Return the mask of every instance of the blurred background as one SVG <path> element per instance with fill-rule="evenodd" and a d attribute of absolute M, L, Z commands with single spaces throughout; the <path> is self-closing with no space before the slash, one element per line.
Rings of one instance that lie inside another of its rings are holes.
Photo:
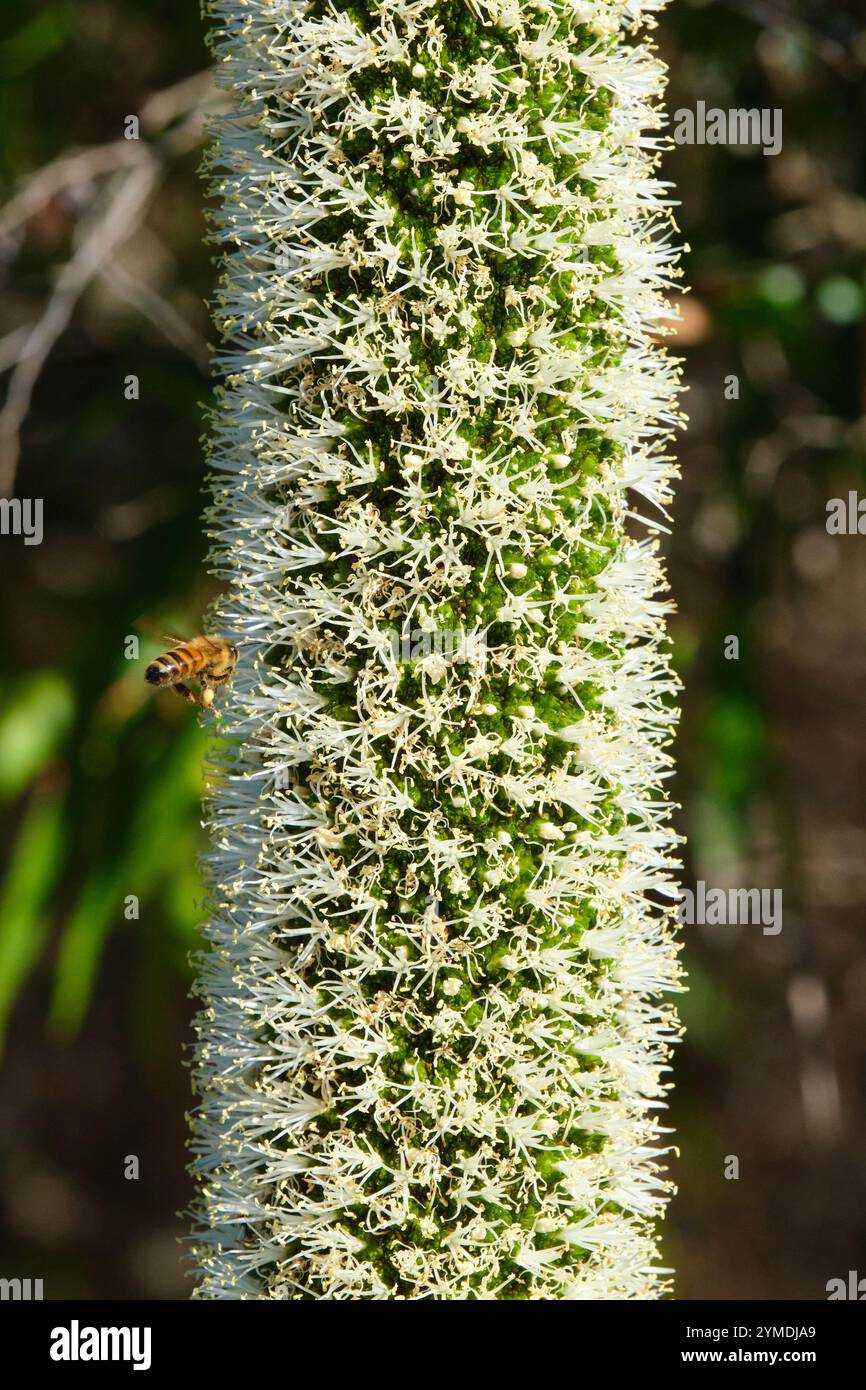
<path fill-rule="evenodd" d="M 18 469 L 18 495 L 45 499 L 44 543 L 0 540 L 0 1046 L 0 1276 L 43 1278 L 46 1297 L 186 1297 L 179 1212 L 190 1199 L 184 1147 L 191 1004 L 188 994 L 201 888 L 195 872 L 204 735 L 182 701 L 150 698 L 128 640 L 155 654 L 161 632 L 194 633 L 212 590 L 204 572 L 202 406 L 208 401 L 206 297 L 213 282 L 198 167 L 205 110 L 214 108 L 197 5 L 168 0 L 21 1 L 0 19 L 0 471 Z M 670 72 L 669 108 L 783 108 L 783 151 L 771 158 L 752 148 L 676 146 L 665 159 L 688 252 L 678 340 L 688 389 L 674 534 L 665 541 L 678 613 L 671 634 L 685 688 L 674 793 L 687 846 L 684 882 L 783 889 L 784 929 L 771 937 L 756 926 L 685 928 L 687 1038 L 677 1051 L 671 1117 L 680 1151 L 664 1250 L 682 1298 L 824 1299 L 827 1280 L 866 1265 L 866 539 L 826 534 L 825 502 L 866 486 L 866 21 L 858 3 L 674 3 L 657 31 Z"/>

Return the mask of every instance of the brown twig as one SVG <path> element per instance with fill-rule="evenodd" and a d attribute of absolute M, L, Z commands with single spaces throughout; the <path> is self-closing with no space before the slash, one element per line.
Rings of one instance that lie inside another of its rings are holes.
<path fill-rule="evenodd" d="M 170 343 L 191 358 L 198 368 L 204 372 L 208 369 L 210 357 L 207 341 L 181 316 L 167 300 L 143 281 L 132 276 L 115 260 L 104 268 L 100 277 L 114 292 L 147 317 Z"/>
<path fill-rule="evenodd" d="M 13 491 L 20 453 L 20 430 L 29 410 L 35 386 L 52 348 L 68 325 L 77 302 L 83 291 L 134 229 L 151 195 L 160 171 L 159 162 L 152 158 L 138 160 L 129 172 L 120 176 L 120 187 L 108 204 L 105 214 L 94 225 L 60 273 L 42 316 L 29 332 L 11 376 L 5 402 L 0 413 L 0 495 L 7 496 Z"/>
<path fill-rule="evenodd" d="M 37 172 L 0 212 L 0 238 L 10 236 L 60 192 L 96 185 L 89 204 L 90 224 L 69 261 L 62 267 L 42 314 L 35 323 L 10 332 L 0 343 L 0 371 L 12 369 L 6 398 L 0 413 L 0 497 L 12 494 L 20 455 L 20 431 L 27 416 L 38 379 L 52 349 L 69 324 L 80 297 L 95 278 L 104 278 L 116 292 L 146 315 L 174 345 L 190 355 L 202 369 L 207 365 L 207 344 L 159 294 L 118 265 L 113 258 L 141 224 L 167 161 L 193 149 L 203 138 L 208 113 L 221 109 L 225 102 L 212 85 L 209 72 L 199 73 L 151 96 L 140 109 L 141 129 L 159 138 L 149 144 L 142 141 L 118 140 L 62 156 Z M 96 216 L 93 208 L 104 188 L 108 190 Z"/>

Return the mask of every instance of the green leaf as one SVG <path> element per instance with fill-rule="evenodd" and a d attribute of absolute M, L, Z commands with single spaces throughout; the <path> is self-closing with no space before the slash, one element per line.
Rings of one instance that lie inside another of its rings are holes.
<path fill-rule="evenodd" d="M 178 855 L 188 850 L 191 868 L 196 867 L 193 840 L 185 832 L 196 814 L 201 793 L 201 768 L 206 738 L 195 725 L 179 739 L 169 761 L 157 767 L 131 819 L 128 839 L 123 850 L 109 867 L 100 864 L 87 881 L 64 932 L 58 959 L 54 993 L 49 1022 L 52 1029 L 65 1037 L 75 1033 L 86 1015 L 105 945 L 113 923 L 122 924 L 124 897 L 133 893 L 141 899 L 142 918 L 136 929 L 147 930 L 145 897 L 178 866 Z"/>
<path fill-rule="evenodd" d="M 73 722 L 75 709 L 71 687 L 61 675 L 52 671 L 41 671 L 24 678 L 6 695 L 0 715 L 0 798 L 16 796 L 53 757 Z"/>
<path fill-rule="evenodd" d="M 116 865 L 112 870 L 98 870 L 87 882 L 64 932 L 58 958 L 54 993 L 49 1020 L 51 1030 L 68 1037 L 77 1031 L 87 1010 L 109 927 L 113 916 L 122 919 L 123 900 L 120 885 L 121 871 Z"/>
<path fill-rule="evenodd" d="M 13 849 L 0 899 L 0 1048 L 12 1008 L 22 985 L 31 971 L 42 949 L 49 922 L 47 900 L 55 882 L 63 852 L 62 795 L 37 792 L 33 797 Z"/>
<path fill-rule="evenodd" d="M 50 6 L 29 20 L 12 35 L 0 43 L 0 70 L 8 77 L 20 75 L 31 70 L 53 54 L 63 49 L 74 27 L 73 13 L 70 6 L 64 4 Z"/>

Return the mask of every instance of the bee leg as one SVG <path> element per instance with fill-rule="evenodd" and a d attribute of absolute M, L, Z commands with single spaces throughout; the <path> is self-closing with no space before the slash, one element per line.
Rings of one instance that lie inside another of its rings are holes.
<path fill-rule="evenodd" d="M 188 701 L 197 705 L 201 703 L 199 696 L 185 685 L 181 683 L 176 683 L 169 687 L 175 694 Z"/>

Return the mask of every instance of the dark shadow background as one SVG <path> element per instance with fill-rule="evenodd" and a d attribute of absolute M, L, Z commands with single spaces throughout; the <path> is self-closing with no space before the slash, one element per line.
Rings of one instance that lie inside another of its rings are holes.
<path fill-rule="evenodd" d="M 64 268 L 123 193 L 125 117 L 136 113 L 156 170 L 147 206 L 79 293 L 69 324 L 48 353 L 23 430 L 19 495 L 45 498 L 45 542 L 0 537 L 0 1026 L 5 1042 L 0 1088 L 0 1276 L 43 1278 L 46 1297 L 185 1297 L 178 1212 L 189 1200 L 184 1148 L 190 1004 L 188 954 L 196 946 L 202 735 L 182 702 L 151 698 L 124 643 L 137 633 L 143 656 L 157 651 L 161 631 L 195 632 L 211 590 L 203 569 L 201 407 L 208 399 L 206 298 L 212 281 L 198 168 L 205 87 L 206 58 L 197 7 L 170 0 L 78 0 L 10 6 L 0 22 L 0 274 L 0 363 L 6 388 L 28 332 L 40 322 Z M 685 928 L 685 960 L 690 977 L 671 1113 L 681 1154 L 665 1241 L 681 1298 L 824 1298 L 827 1280 L 866 1266 L 866 692 L 866 538 L 826 534 L 826 501 L 865 486 L 866 21 L 858 4 L 673 4 L 660 22 L 659 44 L 672 72 L 667 107 L 782 107 L 785 144 L 776 158 L 745 148 L 675 147 L 665 159 L 688 252 L 678 347 L 684 358 L 690 428 L 677 447 L 683 475 L 667 550 L 678 613 L 671 635 L 685 686 L 675 794 L 688 844 L 684 882 L 782 888 L 785 926 L 777 937 L 753 927 Z M 139 1157 L 139 1180 L 123 1177 L 128 1155 Z M 75 151 L 87 154 L 74 168 L 55 164 Z M 724 656 L 730 635 L 739 637 L 739 659 Z M 138 399 L 126 399 L 129 375 L 138 376 Z M 739 399 L 725 399 L 732 374 Z"/>

